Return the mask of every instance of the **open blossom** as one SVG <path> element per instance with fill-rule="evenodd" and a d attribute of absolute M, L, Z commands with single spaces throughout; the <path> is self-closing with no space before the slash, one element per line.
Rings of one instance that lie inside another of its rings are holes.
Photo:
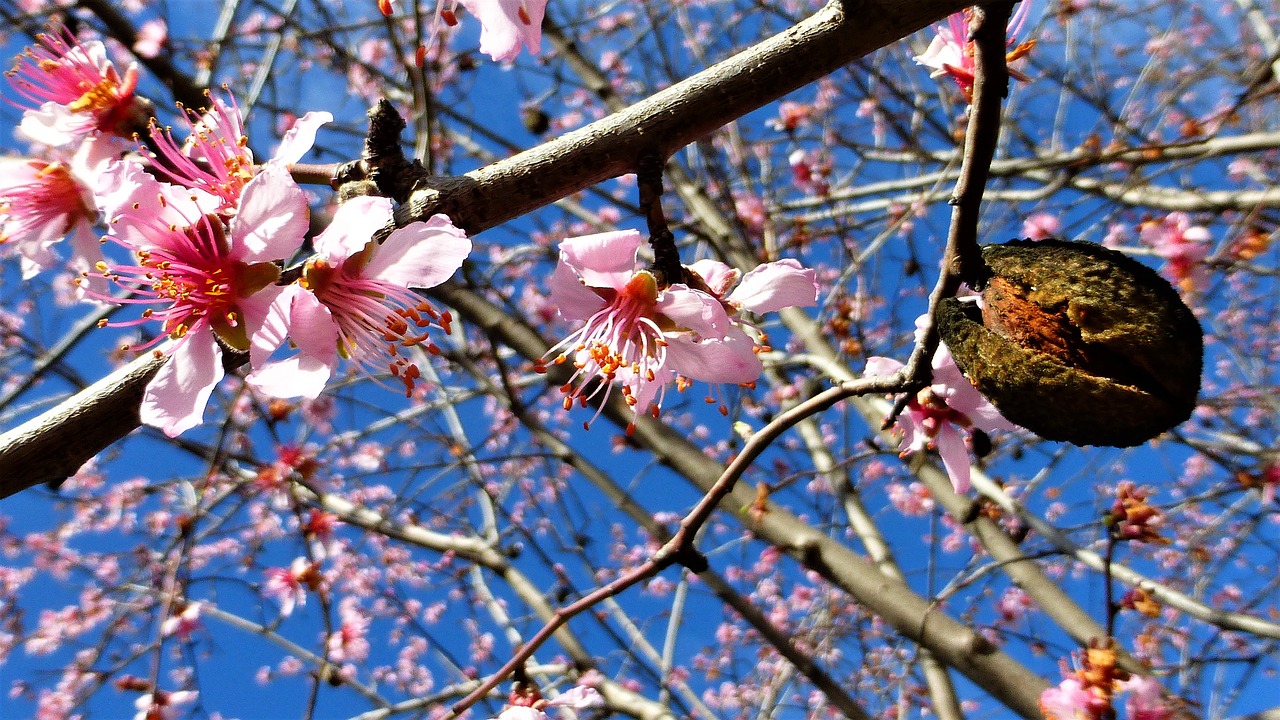
<path fill-rule="evenodd" d="M 305 558 L 297 557 L 288 568 L 269 568 L 265 571 L 266 579 L 262 591 L 264 597 L 271 598 L 279 604 L 281 615 L 287 617 L 299 606 L 305 606 L 308 589 L 315 590 L 319 588 L 322 581 L 319 569 Z"/>
<path fill-rule="evenodd" d="M 246 350 L 261 327 L 272 301 L 284 289 L 274 285 L 280 273 L 275 261 L 288 257 L 300 246 L 309 224 L 306 198 L 282 166 L 268 166 L 244 188 L 238 212 L 228 223 L 214 213 L 219 202 L 210 195 L 161 183 L 133 163 L 120 163 L 108 174 L 105 194 L 120 212 L 114 219 L 111 238 L 135 253 L 137 265 L 102 266 L 102 275 L 132 290 L 134 297 L 120 302 L 163 306 L 146 310 L 139 321 L 158 320 L 170 341 L 162 351 L 171 356 L 147 387 L 141 407 L 142 421 L 174 436 L 199 423 L 213 387 L 223 377 L 222 353 L 215 336 L 235 349 Z"/>
<path fill-rule="evenodd" d="M 132 47 L 134 53 L 143 58 L 154 58 L 160 55 L 164 50 L 168 40 L 168 28 L 164 20 L 156 18 L 145 22 L 138 27 L 137 38 Z"/>
<path fill-rule="evenodd" d="M 903 456 L 929 448 L 937 451 L 956 491 L 963 493 L 970 488 L 971 469 L 969 455 L 965 440 L 972 427 L 982 430 L 1013 430 L 1017 427 L 1005 419 L 965 378 L 944 344 L 940 344 L 932 362 L 932 384 L 919 391 L 916 397 L 910 400 L 895 424 L 904 432 L 899 451 Z M 867 375 L 890 375 L 904 366 L 898 361 L 882 357 L 868 358 L 866 369 Z"/>
<path fill-rule="evenodd" d="M 1032 240 L 1045 240 L 1055 236 L 1061 231 L 1061 221 L 1058 216 L 1048 213 L 1040 212 L 1028 216 L 1024 221 L 1022 228 L 1022 236 Z"/>
<path fill-rule="evenodd" d="M 734 326 L 721 302 L 715 297 L 679 283 L 662 288 L 652 271 L 637 268 L 637 252 L 644 239 L 638 231 L 626 230 L 567 239 L 561 242 L 559 262 L 551 278 L 551 294 L 563 318 L 585 323 L 548 352 L 557 364 L 570 360 L 577 370 L 563 388 L 566 410 L 577 400 L 583 405 L 600 392 L 607 397 L 616 381 L 628 403 L 640 414 L 660 405 L 659 392 L 678 375 L 710 382 L 751 383 L 762 370 L 750 339 L 729 335 Z M 586 389 L 593 377 L 603 381 L 594 390 Z"/>
<path fill-rule="evenodd" d="M 156 153 L 153 167 L 174 184 L 199 189 L 221 198 L 223 211 L 233 212 L 238 205 L 241 192 L 254 176 L 254 158 L 243 128 L 243 119 L 232 95 L 227 101 L 209 94 L 210 107 L 201 115 L 187 109 L 185 118 L 190 127 L 190 135 L 180 148 L 168 128 L 162 129 L 153 121 L 149 130 Z M 268 164 L 286 165 L 297 162 L 313 146 L 317 129 L 333 119 L 330 112 L 309 112 L 296 121 L 285 135 L 275 155 Z"/>
<path fill-rule="evenodd" d="M 18 132 L 32 141 L 51 146 L 63 146 L 85 136 L 99 133 L 129 137 L 134 129 L 142 127 L 150 113 L 149 103 L 134 94 L 138 76 L 136 66 L 131 66 L 121 75 L 107 58 L 104 45 L 96 40 L 80 44 L 64 27 L 55 32 L 38 35 L 38 44 L 25 50 L 8 76 L 17 93 L 36 105 L 25 110 Z"/>
<path fill-rule="evenodd" d="M 65 237 L 70 240 L 73 255 L 81 270 L 89 270 L 102 256 L 96 233 L 92 230 L 99 214 L 93 192 L 99 176 L 111 160 L 119 146 L 109 141 L 83 142 L 74 155 L 66 156 L 54 151 L 49 160 L 18 158 L 0 158 L 0 255 L 12 250 L 21 256 L 24 279 L 56 263 L 53 246 Z"/>
<path fill-rule="evenodd" d="M 1148 676 L 1135 676 L 1121 683 L 1121 689 L 1126 692 L 1125 703 L 1126 714 L 1129 720 L 1172 720 L 1178 715 L 1173 704 L 1165 701 L 1160 684 L 1156 679 Z"/>
<path fill-rule="evenodd" d="M 135 702 L 137 712 L 134 716 L 134 720 L 173 720 L 181 715 L 179 706 L 191 704 L 198 696 L 198 691 L 193 691 L 184 690 L 171 692 L 158 691 L 141 695 Z"/>
<path fill-rule="evenodd" d="M 200 626 L 201 602 L 191 602 L 186 604 L 180 612 L 164 620 L 161 627 L 161 631 L 164 636 L 176 636 L 183 640 L 189 639 L 191 635 Z"/>
<path fill-rule="evenodd" d="M 1165 272 L 1185 290 L 1201 288 L 1207 283 L 1207 277 L 1203 262 L 1210 252 L 1212 241 L 1211 233 L 1203 226 L 1193 225 L 1189 216 L 1182 211 L 1174 211 L 1161 220 L 1154 220 L 1143 223 L 1140 229 L 1140 240 L 1149 246 L 1160 256 L 1166 260 Z"/>
<path fill-rule="evenodd" d="M 308 262 L 298 283 L 287 288 L 276 298 L 265 321 L 264 330 L 250 350 L 255 369 L 246 380 L 262 392 L 277 397 L 317 397 L 343 357 L 350 358 L 369 371 L 388 369 L 411 392 L 420 370 L 408 355 L 416 346 L 439 352 L 426 332 L 432 324 L 449 332 L 450 314 L 438 312 L 411 288 L 429 288 L 446 281 L 460 266 L 472 247 L 465 234 L 441 214 L 394 230 L 381 245 L 372 236 L 392 219 L 391 202 L 386 198 L 367 196 L 353 198 L 339 207 L 329 227 L 314 240 L 315 256 Z M 268 356 L 283 344 L 286 335 L 300 351 L 288 359 L 267 363 Z"/>
<path fill-rule="evenodd" d="M 459 2 L 480 21 L 482 28 L 479 50 L 496 61 L 505 62 L 513 61 L 523 47 L 527 47 L 532 53 L 539 53 L 541 38 L 541 26 L 548 0 L 442 0 L 440 14 L 447 24 L 453 25 L 457 23 L 456 8 Z"/>
<path fill-rule="evenodd" d="M 971 101 L 975 67 L 973 42 L 969 39 L 971 11 L 967 9 L 947 17 L 945 26 L 936 27 L 937 34 L 924 53 L 913 58 L 916 63 L 932 69 L 931 77 L 949 76 L 958 84 L 967 102 Z M 1010 18 L 1008 45 L 1013 48 L 1007 53 L 1006 61 L 1010 63 L 1028 54 L 1035 45 L 1035 39 L 1015 45 L 1016 39 L 1026 21 L 1031 5 L 1030 0 L 1023 0 Z M 1010 76 L 1021 81 L 1030 80 L 1026 75 L 1010 67 L 1008 71 Z"/>
<path fill-rule="evenodd" d="M 340 627 L 329 636 L 327 643 L 330 660 L 337 663 L 362 662 L 368 657 L 370 646 L 367 637 L 370 620 L 369 615 L 359 607 L 356 598 L 348 596 L 339 603 Z"/>

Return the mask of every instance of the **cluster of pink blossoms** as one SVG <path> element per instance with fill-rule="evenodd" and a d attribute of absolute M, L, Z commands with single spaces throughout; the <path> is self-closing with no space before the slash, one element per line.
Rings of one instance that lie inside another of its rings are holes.
<path fill-rule="evenodd" d="M 702 289 L 679 283 L 662 286 L 654 273 L 640 266 L 637 253 L 644 240 L 639 231 L 627 230 L 566 239 L 561 243 L 559 261 L 551 279 L 551 295 L 564 319 L 585 323 L 548 352 L 554 363 L 572 362 L 577 371 L 563 387 L 566 410 L 576 401 L 585 406 L 597 394 L 606 399 L 615 383 L 636 412 L 657 414 L 668 384 L 675 381 L 682 390 L 692 380 L 749 385 L 759 378 L 763 367 L 757 353 L 767 348 L 762 337 L 748 335 L 739 312 L 765 313 L 792 306 L 816 305 L 819 290 L 814 272 L 789 259 L 763 264 L 740 277 L 740 272 L 716 261 L 702 260 L 687 268 L 702 281 Z"/>
<path fill-rule="evenodd" d="M 47 159 L 7 158 L 0 160 L 0 255 L 17 254 L 21 259 L 25 279 L 55 263 L 54 245 L 64 237 L 70 237 L 75 257 L 71 263 L 79 270 L 91 268 L 102 256 L 92 229 L 101 209 L 93 191 L 98 177 L 126 145 L 124 138 L 145 125 L 151 105 L 134 94 L 138 72 L 132 66 L 121 74 L 107 58 L 104 44 L 95 40 L 81 44 L 64 29 L 39 36 L 37 46 L 26 49 L 6 76 L 17 95 L 28 103 L 17 134 L 48 149 Z"/>
<path fill-rule="evenodd" d="M 1111 695 L 1100 691 L 1076 672 L 1055 686 L 1044 691 L 1039 700 L 1040 709 L 1047 720 L 1099 720 L 1116 717 Z M 1159 682 L 1149 676 L 1134 676 L 1115 684 L 1115 693 L 1124 695 L 1125 716 L 1130 720 L 1172 720 L 1188 716 L 1181 712 L 1174 702 L 1165 699 Z"/>
<path fill-rule="evenodd" d="M 50 246 L 69 231 L 85 248 L 83 282 L 109 280 L 128 290 L 127 298 L 111 297 L 100 286 L 83 289 L 91 299 L 146 306 L 139 319 L 118 324 L 160 321 L 163 335 L 134 349 L 154 349 L 170 357 L 147 386 L 140 411 L 143 422 L 174 436 L 200 423 L 211 392 L 224 375 L 223 348 L 250 352 L 250 383 L 276 397 L 317 397 L 341 357 L 354 358 L 365 370 L 390 370 L 410 391 L 419 372 L 408 351 L 419 346 L 432 350 L 426 329 L 432 325 L 448 330 L 449 320 L 409 289 L 435 286 L 454 272 L 471 249 L 470 241 L 442 215 L 397 229 L 379 246 L 372 233 L 392 220 L 389 200 L 361 197 L 340 207 L 296 283 L 281 285 L 281 266 L 301 248 L 309 226 L 308 200 L 287 169 L 311 148 L 318 128 L 333 118 L 328 112 L 308 113 L 295 123 L 270 161 L 256 166 L 237 105 L 212 97 L 204 115 L 186 112 L 190 135 L 182 145 L 151 121 L 151 152 L 125 146 L 110 135 L 123 130 L 120 119 L 138 109 L 131 87 L 137 72 L 117 73 L 98 43 L 78 44 L 64 33 L 24 56 L 14 74 L 22 95 L 42 102 L 27 111 L 23 122 L 42 143 L 59 146 L 82 143 L 67 162 L 27 163 L 0 185 L 0 240 L 18 247 L 28 270 L 48 264 Z M 100 213 L 110 225 L 109 239 L 132 254 L 133 264 L 109 264 L 87 238 Z M 270 360 L 287 338 L 300 349 L 293 359 Z"/>

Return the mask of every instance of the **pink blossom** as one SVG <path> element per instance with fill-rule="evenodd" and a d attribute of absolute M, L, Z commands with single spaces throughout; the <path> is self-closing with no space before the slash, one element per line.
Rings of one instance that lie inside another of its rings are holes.
<path fill-rule="evenodd" d="M 733 196 L 735 208 L 738 217 L 755 237 L 762 231 L 768 218 L 768 212 L 763 200 L 758 194 L 743 192 L 735 192 Z"/>
<path fill-rule="evenodd" d="M 1260 475 L 1261 485 L 1262 483 L 1261 494 L 1262 503 L 1270 505 L 1276 501 L 1278 491 L 1280 491 L 1280 462 L 1268 464 L 1263 470 Z"/>
<path fill-rule="evenodd" d="M 26 110 L 18 130 L 20 134 L 35 142 L 51 146 L 63 146 L 88 135 L 100 133 L 129 137 L 134 127 L 141 127 L 150 113 L 149 104 L 134 95 L 138 74 L 135 66 L 130 66 L 121 76 L 106 56 L 105 48 L 101 42 L 93 41 L 81 44 L 63 27 L 52 33 L 38 35 L 38 45 L 25 49 L 8 75 L 17 93 L 37 105 Z"/>
<path fill-rule="evenodd" d="M 769 120 L 765 123 L 773 130 L 790 132 L 809 122 L 818 109 L 813 105 L 792 101 L 782 101 L 778 108 L 779 117 Z"/>
<path fill-rule="evenodd" d="M 201 603 L 197 602 L 186 603 L 184 608 L 179 613 L 164 620 L 161 627 L 162 634 L 166 636 L 175 636 L 184 640 L 188 639 L 193 631 L 200 627 L 201 623 L 200 619 Z"/>
<path fill-rule="evenodd" d="M 263 393 L 278 397 L 317 397 L 342 357 L 351 358 L 368 371 L 387 369 L 411 391 L 421 371 L 405 353 L 418 345 L 438 353 L 426 330 L 433 324 L 449 332 L 450 314 L 440 313 L 410 288 L 429 288 L 446 281 L 460 266 L 472 247 L 464 232 L 453 226 L 445 215 L 436 215 L 425 222 L 415 222 L 393 231 L 381 245 L 373 240 L 373 233 L 392 220 L 391 202 L 384 197 L 356 197 L 340 206 L 328 228 L 314 239 L 315 256 L 307 262 L 300 281 L 281 292 L 265 317 L 263 332 L 256 337 L 250 354 L 255 369 L 246 380 Z M 267 363 L 268 356 L 282 345 L 287 334 L 300 351 L 288 359 Z"/>
<path fill-rule="evenodd" d="M 306 198 L 282 166 L 268 166 L 244 188 L 238 212 L 228 226 L 220 216 L 209 214 L 217 203 L 211 196 L 195 191 L 182 191 L 157 181 L 133 163 L 123 163 L 110 172 L 109 203 L 123 209 L 113 221 L 112 238 L 135 253 L 138 265 L 104 267 L 102 275 L 128 288 L 135 296 L 120 302 L 166 306 L 146 310 L 139 322 L 158 319 L 169 342 L 162 351 L 171 356 L 148 386 L 141 407 L 142 421 L 175 436 L 199 423 L 210 394 L 223 375 L 222 352 L 214 336 L 236 349 L 249 350 L 251 338 L 259 333 L 272 301 L 284 290 L 274 284 L 280 273 L 274 261 L 290 256 L 300 245 L 309 225 Z"/>
<path fill-rule="evenodd" d="M 1125 707 L 1128 720 L 1170 720 L 1177 716 L 1172 706 L 1164 700 L 1159 682 L 1150 676 L 1134 676 L 1121 683 L 1121 689 L 1127 692 Z"/>
<path fill-rule="evenodd" d="M 156 18 L 145 22 L 138 27 L 137 38 L 134 43 L 132 49 L 139 57 L 148 58 L 155 58 L 163 51 L 168 39 L 168 28 L 164 20 Z"/>
<path fill-rule="evenodd" d="M 889 484 L 886 489 L 890 501 L 899 512 L 910 517 L 922 517 L 930 513 L 934 508 L 935 504 L 927 489 L 922 483 L 914 482 L 908 484 L 895 482 Z"/>
<path fill-rule="evenodd" d="M 1140 229 L 1140 240 L 1151 247 L 1155 252 L 1166 260 L 1165 271 L 1186 290 L 1203 287 L 1207 280 L 1202 262 L 1209 254 L 1212 238 L 1206 227 L 1191 224 L 1190 218 L 1185 212 L 1174 211 L 1161 220 L 1144 222 Z"/>
<path fill-rule="evenodd" d="M 346 597 L 339 603 L 339 613 L 342 623 L 338 630 L 330 635 L 327 644 L 330 659 L 336 663 L 364 661 L 368 656 L 370 645 L 366 637 L 370 623 L 370 618 L 358 605 L 355 597 Z"/>
<path fill-rule="evenodd" d="M 150 127 L 152 145 L 156 151 L 153 167 L 169 180 L 178 185 L 202 190 L 220 198 L 223 204 L 219 211 L 234 212 L 238 206 L 242 191 L 254 176 L 254 158 L 244 131 L 241 114 L 233 96 L 228 95 L 229 103 L 210 94 L 210 107 L 199 115 L 188 109 L 184 117 L 190 128 L 190 135 L 180 148 L 168 128 L 162 129 L 153 121 Z M 313 145 L 317 129 L 333 119 L 330 112 L 309 112 L 295 122 L 287 132 L 270 163 L 284 165 L 297 162 Z"/>
<path fill-rule="evenodd" d="M 444 8 L 446 0 L 441 0 L 440 14 L 447 24 L 453 25 L 457 23 L 456 8 L 459 2 L 480 21 L 482 28 L 479 50 L 496 61 L 507 62 L 514 60 L 523 46 L 536 55 L 540 50 L 541 28 L 547 0 L 447 0 L 448 7 Z"/>
<path fill-rule="evenodd" d="M 917 64 L 932 68 L 931 77 L 949 76 L 957 83 L 967 101 L 971 100 L 972 89 L 974 81 L 974 58 L 969 25 L 972 11 L 967 9 L 947 17 L 945 26 L 935 28 L 937 33 L 924 53 L 913 58 Z M 1013 49 L 1008 52 L 1006 60 L 1012 62 L 1028 54 L 1035 44 L 1033 40 L 1014 46 L 1016 36 L 1020 33 L 1030 11 L 1031 2 L 1021 2 L 1009 20 L 1009 37 L 1007 43 Z M 1030 80 L 1027 76 L 1013 68 L 1009 68 L 1010 76 L 1021 81 Z"/>
<path fill-rule="evenodd" d="M 83 142 L 75 154 L 68 157 L 54 151 L 50 160 L 8 158 L 0 159 L 0 252 L 11 247 L 22 257 L 23 277 L 28 279 L 57 261 L 51 248 L 64 237 L 70 238 L 76 267 L 85 272 L 103 258 L 97 236 L 93 229 L 99 213 L 92 193 L 98 177 L 119 147 L 116 143 L 101 141 Z"/>
<path fill-rule="evenodd" d="M 807 192 L 818 195 L 825 195 L 831 190 L 827 177 L 831 170 L 831 163 L 829 159 L 823 157 L 820 153 L 798 149 L 788 155 L 788 162 L 791 168 L 793 184 L 798 188 Z"/>
<path fill-rule="evenodd" d="M 134 720 L 173 720 L 179 716 L 179 706 L 193 703 L 198 696 L 198 691 L 159 692 L 142 694 L 135 702 L 135 707 L 138 712 L 134 715 Z"/>
<path fill-rule="evenodd" d="M 1043 240 L 1056 236 L 1061 229 L 1061 221 L 1057 216 L 1047 213 L 1035 213 L 1025 218 L 1022 230 L 1023 237 L 1033 240 Z"/>
<path fill-rule="evenodd" d="M 969 454 L 965 442 L 967 431 L 975 427 L 981 430 L 1012 430 L 1017 427 L 1006 420 L 969 382 L 958 368 L 945 345 L 940 345 L 933 359 L 932 384 L 918 392 L 898 418 L 896 424 L 904 433 L 899 452 L 904 456 L 927 448 L 937 451 L 956 491 L 962 493 L 969 489 L 971 472 Z M 890 375 L 904 366 L 898 361 L 882 357 L 873 357 L 868 359 L 865 373 L 869 375 Z"/>
<path fill-rule="evenodd" d="M 270 568 L 265 571 L 267 578 L 262 590 L 264 597 L 271 598 L 279 604 L 281 615 L 287 617 L 299 606 L 305 606 L 308 587 L 315 588 L 319 581 L 318 569 L 305 558 L 299 557 L 294 560 L 289 568 Z"/>
<path fill-rule="evenodd" d="M 1102 717 L 1102 713 L 1109 709 L 1109 704 L 1089 689 L 1078 679 L 1071 677 L 1064 680 L 1057 686 L 1044 690 L 1039 699 L 1040 708 L 1047 720 L 1097 720 Z"/>
<path fill-rule="evenodd" d="M 586 323 L 547 352 L 559 364 L 571 358 L 576 371 L 562 389 L 566 395 L 564 406 L 568 410 L 576 399 L 584 406 L 601 392 L 606 399 L 616 380 L 626 400 L 639 413 L 660 406 L 659 392 L 678 375 L 708 382 L 752 383 L 762 370 L 751 340 L 735 329 L 720 300 L 680 283 L 661 288 L 654 273 L 637 267 L 637 252 L 644 239 L 636 230 L 626 230 L 566 239 L 560 245 L 560 259 L 551 279 L 551 294 L 563 318 Z M 593 376 L 604 381 L 595 390 L 584 392 Z"/>
<path fill-rule="evenodd" d="M 1019 587 L 1011 587 L 1006 589 L 997 602 L 996 606 L 1003 620 L 1007 622 L 1015 622 L 1025 616 L 1032 606 L 1032 601 L 1029 595 Z"/>

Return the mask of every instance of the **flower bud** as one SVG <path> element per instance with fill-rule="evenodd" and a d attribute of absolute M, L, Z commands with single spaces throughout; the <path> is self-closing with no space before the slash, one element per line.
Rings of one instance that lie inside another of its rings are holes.
<path fill-rule="evenodd" d="M 1196 404 L 1202 366 L 1203 340 L 1199 323 L 1171 285 L 1154 270 L 1118 252 L 1087 242 L 1017 241 L 983 247 L 984 276 L 980 283 L 981 305 L 953 299 L 942 302 L 937 316 L 939 333 L 967 378 L 1011 421 L 1047 439 L 1083 445 L 1135 446 L 1188 419 Z"/>

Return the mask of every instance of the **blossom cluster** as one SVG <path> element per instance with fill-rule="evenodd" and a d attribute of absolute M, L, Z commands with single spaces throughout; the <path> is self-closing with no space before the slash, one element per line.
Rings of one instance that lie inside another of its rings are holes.
<path fill-rule="evenodd" d="M 511 692 L 508 701 L 508 707 L 492 720 L 550 720 L 550 716 L 543 711 L 549 708 L 563 708 L 571 710 L 585 710 L 605 707 L 605 699 L 595 688 L 585 685 L 578 685 L 552 699 L 544 699 L 538 689 L 525 683 L 517 683 Z"/>
<path fill-rule="evenodd" d="M 137 115 L 136 68 L 119 74 L 99 43 L 81 44 L 64 31 L 21 65 L 18 76 L 25 95 L 43 103 L 27 110 L 30 135 L 58 148 L 77 147 L 53 162 L 23 164 L 3 189 L 5 238 L 13 238 L 30 273 L 50 264 L 50 247 L 68 233 L 75 240 L 80 293 L 88 299 L 143 307 L 140 317 L 110 324 L 160 323 L 161 334 L 130 349 L 168 357 L 146 388 L 140 412 L 143 422 L 174 436 L 200 423 L 211 394 L 225 373 L 227 351 L 248 354 L 248 385 L 276 398 L 317 398 L 344 357 L 374 375 L 390 373 L 410 395 L 421 372 L 414 353 L 439 353 L 428 332 L 433 326 L 449 333 L 451 319 L 413 291 L 442 283 L 456 271 L 472 249 L 470 239 L 443 214 L 396 228 L 378 243 L 374 232 L 391 224 L 392 204 L 385 198 L 359 195 L 339 205 L 328 227 L 312 240 L 313 255 L 283 272 L 304 244 L 310 224 L 308 199 L 288 169 L 308 152 L 330 113 L 309 112 L 296 121 L 271 159 L 257 164 L 235 98 L 211 95 L 205 112 L 183 111 L 189 131 L 184 142 L 152 118 L 146 126 L 147 142 L 128 143 L 120 118 Z M 572 361 L 576 370 L 565 387 L 567 408 L 618 387 L 637 413 L 657 413 L 668 385 L 686 388 L 692 381 L 751 385 L 764 369 L 757 354 L 769 350 L 766 333 L 743 315 L 817 303 L 816 275 L 792 259 L 763 264 L 744 275 L 718 261 L 699 260 L 671 283 L 638 265 L 639 232 L 623 231 L 564 240 L 551 282 L 551 295 L 564 318 L 585 323 L 552 349 L 553 363 Z M 543 3 L 462 3 L 482 21 L 492 50 L 502 18 L 518 20 L 517 42 L 492 51 L 505 59 L 523 44 L 536 50 Z M 129 262 L 109 262 L 96 244 L 93 228 L 101 216 L 110 229 L 104 240 L 129 252 Z M 452 5 L 440 11 L 445 21 L 456 21 Z M 67 88 L 90 89 L 81 98 Z"/>
<path fill-rule="evenodd" d="M 23 135 L 53 148 L 50 161 L 12 161 L 0 189 L 0 240 L 21 255 L 28 276 L 53 263 L 52 246 L 64 236 L 71 237 L 83 298 L 143 307 L 140 317 L 116 325 L 159 321 L 162 334 L 133 348 L 169 357 L 146 387 L 140 410 L 142 421 L 174 436 L 201 422 L 211 392 L 224 375 L 224 350 L 249 353 L 249 384 L 268 395 L 285 398 L 318 396 L 343 357 L 371 371 L 387 370 L 411 392 L 420 373 L 412 354 L 416 348 L 438 351 L 427 335 L 432 326 L 448 331 L 450 319 L 411 290 L 437 285 L 455 272 L 472 248 L 469 239 L 442 214 L 395 229 L 379 244 L 373 234 L 391 223 L 392 206 L 386 198 L 358 197 L 338 207 L 328 228 L 313 240 L 314 253 L 288 283 L 280 270 L 301 249 L 310 226 L 308 199 L 288 170 L 312 147 L 318 128 L 333 118 L 328 112 L 311 112 L 298 119 L 269 161 L 257 165 L 235 99 L 210 96 L 207 111 L 183 113 L 190 131 L 184 143 L 150 119 L 147 144 L 125 139 L 142 104 L 134 94 L 136 68 L 118 72 L 99 41 L 80 43 L 66 31 L 41 37 L 41 46 L 21 57 L 12 78 L 23 97 L 42 103 L 24 112 Z M 105 239 L 130 253 L 128 262 L 107 262 L 92 230 L 101 216 L 110 229 Z M 288 341 L 298 352 L 280 360 L 272 357 Z M 110 283 L 126 291 L 121 295 L 110 295 Z"/>
<path fill-rule="evenodd" d="M 1040 708 L 1047 720 L 1099 720 L 1116 717 L 1114 702 L 1120 696 L 1124 696 L 1126 716 L 1132 720 L 1169 720 L 1183 716 L 1176 702 L 1165 698 L 1159 682 L 1152 677 L 1131 675 L 1118 667 L 1116 651 L 1111 643 L 1092 643 L 1078 657 L 1079 668 L 1063 671 L 1065 679 L 1058 685 L 1044 691 L 1039 699 Z"/>

